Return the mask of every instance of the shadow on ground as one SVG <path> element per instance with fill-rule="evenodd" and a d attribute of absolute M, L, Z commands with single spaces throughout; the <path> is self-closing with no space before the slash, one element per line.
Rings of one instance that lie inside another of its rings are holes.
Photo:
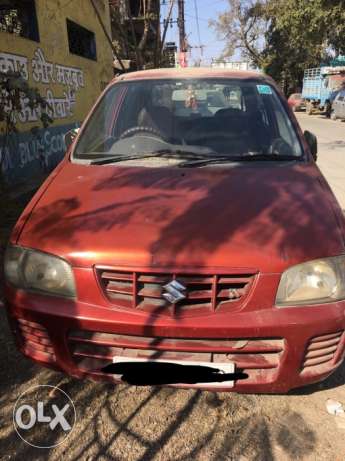
<path fill-rule="evenodd" d="M 33 367 L 29 374 L 21 375 L 28 363 L 24 358 L 16 357 L 17 378 L 12 375 L 10 385 L 6 386 L 1 399 L 2 414 L 1 443 L 1 452 L 4 458 L 32 460 L 48 459 L 85 460 L 124 460 L 147 461 L 156 459 L 183 460 L 200 459 L 215 460 L 258 460 L 267 461 L 281 459 L 274 453 L 284 453 L 288 459 L 300 459 L 313 452 L 316 442 L 316 435 L 300 414 L 285 408 L 282 415 L 280 410 L 263 409 L 255 396 L 244 396 L 154 387 L 138 388 L 134 386 L 99 384 L 74 380 L 57 373 Z M 54 449 L 46 450 L 34 448 L 21 441 L 13 430 L 12 421 L 13 405 L 18 395 L 30 386 L 40 383 L 56 384 L 71 396 L 77 410 L 77 423 L 67 442 Z"/>

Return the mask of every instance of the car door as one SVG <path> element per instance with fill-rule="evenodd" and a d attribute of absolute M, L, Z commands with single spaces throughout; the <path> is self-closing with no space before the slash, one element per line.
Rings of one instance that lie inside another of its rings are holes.
<path fill-rule="evenodd" d="M 339 98 L 339 118 L 345 119 L 345 91 L 342 91 Z"/>
<path fill-rule="evenodd" d="M 332 107 L 334 114 L 336 118 L 341 118 L 341 114 L 340 116 L 341 110 L 341 100 L 342 96 L 340 91 L 336 96 L 333 102 Z"/>

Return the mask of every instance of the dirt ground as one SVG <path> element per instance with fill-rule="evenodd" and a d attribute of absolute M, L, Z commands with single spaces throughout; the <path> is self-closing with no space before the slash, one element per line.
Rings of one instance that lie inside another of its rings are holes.
<path fill-rule="evenodd" d="M 41 368 L 23 357 L 15 349 L 7 324 L 4 309 L 0 309 L 0 459 L 37 460 L 119 460 L 123 461 L 174 460 L 191 460 L 276 461 L 295 460 L 343 461 L 345 457 L 345 430 L 337 427 L 335 418 L 326 412 L 325 403 L 329 397 L 345 403 L 345 366 L 341 367 L 333 376 L 323 383 L 296 391 L 288 395 L 246 395 L 179 390 L 167 388 L 100 384 L 68 378 L 62 374 Z M 57 385 L 70 395 L 75 404 L 77 415 L 76 425 L 66 442 L 53 449 L 37 449 L 26 444 L 17 435 L 13 428 L 12 417 L 14 403 L 20 394 L 35 384 Z M 2 250 L 10 229 L 27 198 L 23 198 L 15 204 L 2 200 L 0 230 L 1 248 Z M 342 166 L 345 170 L 345 148 Z"/>

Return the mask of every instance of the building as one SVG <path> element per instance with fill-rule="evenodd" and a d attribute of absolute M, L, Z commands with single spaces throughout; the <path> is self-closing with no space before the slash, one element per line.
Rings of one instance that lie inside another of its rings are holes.
<path fill-rule="evenodd" d="M 105 36 L 110 34 L 110 17 L 108 0 L 75 0 L 62 2 L 53 0 L 0 0 L 0 72 L 19 71 L 30 87 L 37 88 L 48 104 L 47 113 L 52 120 L 48 128 L 42 129 L 39 110 L 30 108 L 27 100 L 22 97 L 21 104 L 22 110 L 16 114 L 18 133 L 10 135 L 4 144 L 4 136 L 0 137 L 0 155 L 4 175 L 11 183 L 25 180 L 42 172 L 47 173 L 60 161 L 65 151 L 63 136 L 65 132 L 81 123 L 99 94 L 113 77 L 113 57 L 111 45 Z M 0 123 L 0 129 L 4 130 L 4 123 Z"/>
<path fill-rule="evenodd" d="M 163 54 L 163 66 L 165 67 L 174 68 L 172 67 L 177 67 L 177 47 L 175 42 L 167 42 L 164 47 Z"/>
<path fill-rule="evenodd" d="M 259 70 L 249 62 L 247 61 L 231 61 L 224 59 L 212 59 L 211 66 L 211 67 L 216 68 L 221 68 L 235 70 L 240 71 Z"/>

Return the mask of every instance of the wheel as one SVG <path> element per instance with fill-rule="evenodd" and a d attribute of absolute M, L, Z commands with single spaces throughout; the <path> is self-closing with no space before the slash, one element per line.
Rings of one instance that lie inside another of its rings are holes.
<path fill-rule="evenodd" d="M 326 102 L 325 104 L 324 111 L 327 118 L 330 118 L 331 115 L 332 107 L 330 103 L 331 102 Z"/>
<path fill-rule="evenodd" d="M 337 117 L 334 111 L 332 111 L 330 115 L 331 120 L 332 120 L 336 121 L 337 119 Z"/>
<path fill-rule="evenodd" d="M 306 112 L 308 115 L 312 115 L 313 110 L 313 106 L 311 102 L 307 102 L 306 107 Z"/>

